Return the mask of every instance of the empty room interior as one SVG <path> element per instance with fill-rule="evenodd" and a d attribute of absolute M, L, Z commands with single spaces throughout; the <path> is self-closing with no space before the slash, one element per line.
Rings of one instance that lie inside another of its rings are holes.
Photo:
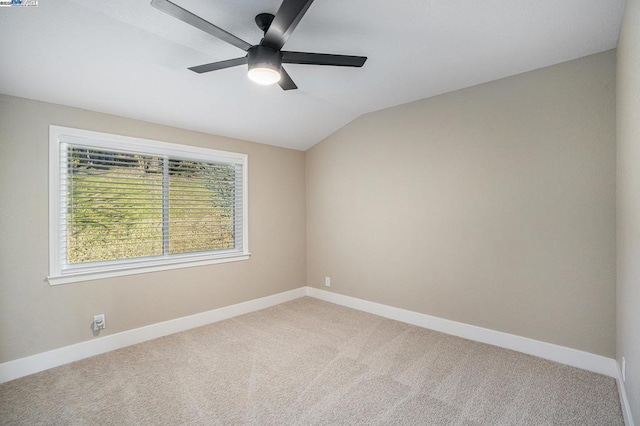
<path fill-rule="evenodd" d="M 0 9 L 0 425 L 81 424 L 326 425 L 330 424 L 469 425 L 633 425 L 640 421 L 640 0 L 491 0 L 487 1 L 277 0 L 237 1 L 207 0 L 1 0 Z"/>

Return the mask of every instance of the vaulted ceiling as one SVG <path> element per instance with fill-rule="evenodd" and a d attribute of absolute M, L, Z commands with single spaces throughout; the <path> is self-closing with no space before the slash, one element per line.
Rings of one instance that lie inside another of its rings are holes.
<path fill-rule="evenodd" d="M 286 65 L 287 70 L 300 89 L 283 92 L 278 86 L 258 86 L 247 78 L 246 67 L 237 67 L 204 74 L 193 73 L 188 67 L 245 55 L 242 51 L 151 7 L 148 0 L 40 0 L 37 7 L 0 7 L 0 93 L 62 104 L 226 136 L 302 150 L 307 149 L 362 114 L 616 48 L 625 0 L 315 0 L 286 44 L 286 50 L 368 56 L 363 68 Z M 250 43 L 257 44 L 262 36 L 253 19 L 260 12 L 276 13 L 280 0 L 173 0 L 177 4 Z"/>

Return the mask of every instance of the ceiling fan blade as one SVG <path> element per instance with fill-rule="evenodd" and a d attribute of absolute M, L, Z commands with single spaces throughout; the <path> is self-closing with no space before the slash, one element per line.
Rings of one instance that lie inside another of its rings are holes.
<path fill-rule="evenodd" d="M 247 51 L 252 45 L 205 20 L 168 0 L 152 0 L 151 5 L 159 10 L 201 30 L 228 43 L 245 51 Z"/>
<path fill-rule="evenodd" d="M 296 27 L 314 0 L 283 0 L 283 1 L 268 29 L 261 44 L 265 44 L 277 50 L 280 50 Z"/>
<path fill-rule="evenodd" d="M 367 57 L 346 55 L 328 54 L 301 52 L 297 52 L 283 51 L 282 63 L 318 65 L 340 66 L 349 67 L 362 67 L 367 59 Z"/>
<path fill-rule="evenodd" d="M 232 67 L 247 64 L 247 56 L 244 57 L 227 60 L 211 63 L 190 67 L 188 69 L 197 73 L 203 73 Z"/>
<path fill-rule="evenodd" d="M 291 90 L 296 89 L 298 88 L 284 68 L 281 68 L 281 78 L 278 84 L 279 84 L 282 89 L 286 91 L 287 90 Z"/>

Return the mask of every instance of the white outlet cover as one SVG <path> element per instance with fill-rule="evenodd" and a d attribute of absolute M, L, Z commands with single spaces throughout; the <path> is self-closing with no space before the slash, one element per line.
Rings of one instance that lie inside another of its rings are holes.
<path fill-rule="evenodd" d="M 97 314 L 99 315 L 94 315 L 94 323 L 99 324 L 100 324 L 100 327 L 98 328 L 102 329 L 106 328 L 106 323 L 105 314 Z"/>
<path fill-rule="evenodd" d="M 331 278 L 329 277 L 325 277 L 325 285 L 326 287 L 330 287 L 331 285 Z"/>

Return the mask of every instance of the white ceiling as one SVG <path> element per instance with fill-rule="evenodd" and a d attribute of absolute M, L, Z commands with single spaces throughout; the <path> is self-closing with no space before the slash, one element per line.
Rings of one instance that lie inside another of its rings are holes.
<path fill-rule="evenodd" d="M 148 0 L 40 0 L 37 7 L 0 7 L 0 93 L 62 104 L 231 137 L 305 150 L 364 113 L 416 100 L 615 48 L 623 14 L 624 0 L 315 0 L 283 49 L 287 50 L 362 55 L 369 58 L 363 68 L 351 68 L 292 65 L 284 66 L 300 89 L 284 92 L 277 86 L 258 86 L 247 79 L 245 66 L 198 75 L 186 67 L 243 56 L 244 52 L 151 7 Z M 176 3 L 250 43 L 257 44 L 262 35 L 252 20 L 258 12 L 276 12 L 281 0 L 174 0 Z"/>

